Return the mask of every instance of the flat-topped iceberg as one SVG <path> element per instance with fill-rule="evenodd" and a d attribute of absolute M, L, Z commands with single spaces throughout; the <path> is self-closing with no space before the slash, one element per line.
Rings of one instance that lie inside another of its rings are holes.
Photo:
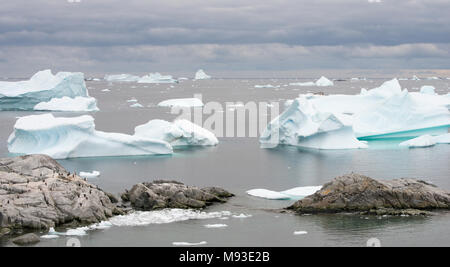
<path fill-rule="evenodd" d="M 298 187 L 283 191 L 279 192 L 265 189 L 256 189 L 248 190 L 246 193 L 249 195 L 257 197 L 262 198 L 273 200 L 297 200 L 303 197 L 311 195 L 318 191 L 323 187 L 321 186 L 308 186 L 304 187 Z"/>
<path fill-rule="evenodd" d="M 420 88 L 420 93 L 424 94 L 433 95 L 437 95 L 435 91 L 435 87 L 434 86 L 430 86 L 426 85 Z"/>
<path fill-rule="evenodd" d="M 117 156 L 140 155 L 169 154 L 173 152 L 172 147 L 165 141 L 117 133 L 108 133 L 95 130 L 94 118 L 88 115 L 70 118 L 56 118 L 51 114 L 45 114 L 22 117 L 17 120 L 13 131 L 8 140 L 8 148 L 10 153 L 25 154 L 45 154 L 57 159 L 84 157 Z"/>
<path fill-rule="evenodd" d="M 179 82 L 170 75 L 161 75 L 161 74 L 157 72 L 155 73 L 151 73 L 148 75 L 144 76 L 138 80 L 138 83 L 150 83 L 150 84 L 154 83 L 158 84 L 163 83 L 177 83 Z"/>
<path fill-rule="evenodd" d="M 118 74 L 114 75 L 106 75 L 104 78 L 104 80 L 111 82 L 137 82 L 140 78 L 141 77 L 129 74 Z"/>
<path fill-rule="evenodd" d="M 98 111 L 97 102 L 95 98 L 91 97 L 77 97 L 73 98 L 65 97 L 60 98 L 53 98 L 47 102 L 42 102 L 34 106 L 34 110 L 39 111 L 66 111 L 81 112 L 94 111 Z"/>
<path fill-rule="evenodd" d="M 207 75 L 204 71 L 203 69 L 199 69 L 196 73 L 195 76 L 195 80 L 198 80 L 211 79 L 211 76 Z"/>
<path fill-rule="evenodd" d="M 158 104 L 158 106 L 163 107 L 200 107 L 204 106 L 203 101 L 197 98 L 181 98 L 179 99 L 171 99 L 163 101 Z"/>
<path fill-rule="evenodd" d="M 51 70 L 45 70 L 39 72 L 32 76 L 30 80 L 15 82 L 0 82 L 0 110 L 33 110 L 36 105 L 42 102 L 49 102 L 53 98 L 58 98 L 67 97 L 71 98 L 80 97 L 89 97 L 85 82 L 83 73 L 60 72 L 55 75 L 52 74 Z"/>
<path fill-rule="evenodd" d="M 271 122 L 260 138 L 261 145 L 266 148 L 275 147 L 280 144 L 319 149 L 342 149 L 367 148 L 366 144 L 357 140 L 352 128 L 351 121 L 349 116 L 318 111 L 306 97 L 301 97 L 294 100 L 290 106 L 278 117 Z"/>
<path fill-rule="evenodd" d="M 316 83 L 314 82 L 297 82 L 293 83 L 289 83 L 290 86 L 316 86 Z"/>
<path fill-rule="evenodd" d="M 177 120 L 173 123 L 162 120 L 152 120 L 147 123 L 136 127 L 135 130 L 135 136 L 145 138 L 161 140 L 170 143 L 172 147 L 195 146 L 216 146 L 219 142 L 215 135 L 211 132 L 187 120 Z"/>
<path fill-rule="evenodd" d="M 321 77 L 315 82 L 316 86 L 324 87 L 328 86 L 332 86 L 335 84 L 332 81 L 327 78 L 323 76 Z"/>

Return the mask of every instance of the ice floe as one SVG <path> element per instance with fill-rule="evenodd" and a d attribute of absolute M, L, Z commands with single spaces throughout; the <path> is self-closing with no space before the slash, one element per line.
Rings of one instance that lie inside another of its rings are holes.
<path fill-rule="evenodd" d="M 137 82 L 140 78 L 141 77 L 129 74 L 119 74 L 115 75 L 106 75 L 104 78 L 104 80 L 111 82 Z"/>
<path fill-rule="evenodd" d="M 426 85 L 420 88 L 420 93 L 424 94 L 433 95 L 437 95 L 435 91 L 435 87 L 434 86 L 430 86 Z"/>
<path fill-rule="evenodd" d="M 79 175 L 80 177 L 88 179 L 96 178 L 100 176 L 100 172 L 98 171 L 93 171 L 91 172 L 80 172 Z"/>
<path fill-rule="evenodd" d="M 173 151 L 171 145 L 165 141 L 130 135 L 117 133 L 109 133 L 95 130 L 94 117 L 87 115 L 70 118 L 56 118 L 51 114 L 24 116 L 16 121 L 13 132 L 8 139 L 8 148 L 11 153 L 24 154 L 45 154 L 57 159 L 84 157 L 113 156 L 143 155 L 166 154 L 171 154 Z"/>
<path fill-rule="evenodd" d="M 271 148 L 275 147 L 279 144 L 290 145 L 308 148 L 321 149 L 338 149 L 367 148 L 367 145 L 357 140 L 353 131 L 351 119 L 349 116 L 342 114 L 335 114 L 327 112 L 322 112 L 316 109 L 312 103 L 305 97 L 301 96 L 293 101 L 293 103 L 278 117 L 269 123 L 266 129 L 259 139 L 263 148 Z"/>
<path fill-rule="evenodd" d="M 238 215 L 232 215 L 233 218 L 240 219 L 244 219 L 252 217 L 252 215 L 248 214 L 244 214 L 242 213 Z"/>
<path fill-rule="evenodd" d="M 294 231 L 294 233 L 292 234 L 297 235 L 305 235 L 309 233 L 306 231 Z"/>
<path fill-rule="evenodd" d="M 437 136 L 428 135 L 423 135 L 416 138 L 405 141 L 399 144 L 399 146 L 407 147 L 411 148 L 424 147 L 428 147 L 433 146 L 437 144 L 450 144 L 450 133 L 449 133 Z"/>
<path fill-rule="evenodd" d="M 198 80 L 211 79 L 211 76 L 207 75 L 204 71 L 203 69 L 199 69 L 196 73 L 195 76 L 195 80 Z"/>
<path fill-rule="evenodd" d="M 36 105 L 42 102 L 49 102 L 53 98 L 60 98 L 67 97 L 71 98 L 80 97 L 89 97 L 84 78 L 84 74 L 82 73 L 60 72 L 55 75 L 52 74 L 51 70 L 45 70 L 39 72 L 32 76 L 30 80 L 15 82 L 0 82 L 0 110 L 33 110 Z"/>
<path fill-rule="evenodd" d="M 66 96 L 61 98 L 53 98 L 47 102 L 42 102 L 36 105 L 33 109 L 37 111 L 64 111 L 83 112 L 98 111 L 97 102 L 95 98 L 91 97 L 79 97 L 71 98 Z"/>
<path fill-rule="evenodd" d="M 170 75 L 162 75 L 159 73 L 151 73 L 148 75 L 144 76 L 138 80 L 138 83 L 153 83 L 157 84 L 164 83 L 175 83 L 179 82 Z"/>
<path fill-rule="evenodd" d="M 283 191 L 279 192 L 265 189 L 254 189 L 247 191 L 247 194 L 257 197 L 262 198 L 273 200 L 290 200 L 295 199 L 295 200 L 303 197 L 311 195 L 318 191 L 323 187 L 321 186 L 308 186 L 306 187 L 298 187 Z"/>
<path fill-rule="evenodd" d="M 205 226 L 205 228 L 225 228 L 229 226 L 226 224 L 207 224 L 203 226 Z"/>
<path fill-rule="evenodd" d="M 200 107 L 204 106 L 203 101 L 197 98 L 181 98 L 179 99 L 171 99 L 163 101 L 158 104 L 158 106 L 163 107 Z"/>
<path fill-rule="evenodd" d="M 170 143 L 173 147 L 194 146 L 216 146 L 219 142 L 215 135 L 211 132 L 187 120 L 177 120 L 173 123 L 162 120 L 152 120 L 147 123 L 136 127 L 135 130 L 135 136 L 145 138 L 161 140 Z"/>
<path fill-rule="evenodd" d="M 269 84 L 265 84 L 267 85 L 256 85 L 253 87 L 258 88 L 278 88 L 281 86 L 276 86 Z"/>
<path fill-rule="evenodd" d="M 141 108 L 145 107 L 141 104 L 139 103 L 135 103 L 131 105 L 130 106 L 130 107 L 135 108 Z"/>
<path fill-rule="evenodd" d="M 316 83 L 314 82 L 297 82 L 293 83 L 289 83 L 290 86 L 316 86 Z"/>

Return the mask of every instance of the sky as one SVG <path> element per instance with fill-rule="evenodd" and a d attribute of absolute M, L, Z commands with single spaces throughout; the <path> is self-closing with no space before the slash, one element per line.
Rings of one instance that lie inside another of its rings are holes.
<path fill-rule="evenodd" d="M 15 75 L 29 75 L 39 70 L 50 68 L 56 71 L 80 71 L 90 73 L 145 73 L 158 71 L 163 72 L 194 72 L 199 68 L 218 72 L 223 71 L 327 69 L 450 69 L 450 0 L 226 0 L 82 0 L 78 3 L 71 0 L 0 0 L 0 77 Z"/>

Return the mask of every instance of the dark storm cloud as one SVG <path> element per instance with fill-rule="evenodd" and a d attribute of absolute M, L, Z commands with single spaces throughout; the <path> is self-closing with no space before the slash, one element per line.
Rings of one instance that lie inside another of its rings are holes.
<path fill-rule="evenodd" d="M 178 66 L 215 65 L 228 62 L 240 66 L 243 60 L 253 61 L 254 67 L 280 60 L 289 62 L 295 60 L 321 67 L 341 67 L 342 60 L 360 58 L 367 60 L 391 57 L 398 60 L 385 61 L 400 66 L 405 65 L 405 58 L 417 58 L 421 62 L 429 61 L 428 68 L 449 66 L 442 58 L 449 58 L 448 47 L 450 40 L 450 4 L 447 0 L 384 0 L 380 3 L 371 3 L 367 0 L 323 0 L 319 1 L 247 0 L 182 0 L 147 1 L 130 0 L 126 1 L 110 0 L 83 0 L 79 3 L 70 3 L 66 0 L 18 0 L 12 1 L 0 0 L 0 55 L 2 59 L 18 65 L 24 61 L 33 61 L 35 65 L 56 64 L 61 65 L 66 60 L 53 58 L 57 55 L 72 59 L 72 66 L 102 68 L 103 62 L 115 62 L 117 66 L 130 67 L 128 63 L 137 62 L 160 63 L 168 69 L 172 68 L 169 61 Z M 105 63 L 105 71 L 112 68 Z M 11 56 L 11 50 L 19 53 Z"/>

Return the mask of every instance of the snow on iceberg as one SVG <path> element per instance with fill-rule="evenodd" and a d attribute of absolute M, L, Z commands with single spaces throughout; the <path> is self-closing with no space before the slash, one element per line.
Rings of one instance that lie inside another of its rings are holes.
<path fill-rule="evenodd" d="M 79 97 L 71 98 L 66 96 L 61 98 L 53 98 L 47 102 L 42 102 L 36 105 L 33 109 L 37 111 L 68 111 L 79 112 L 98 111 L 97 102 L 95 98 L 91 97 Z"/>
<path fill-rule="evenodd" d="M 89 97 L 85 82 L 83 73 L 60 72 L 55 75 L 52 74 L 51 70 L 45 70 L 39 72 L 32 76 L 30 80 L 17 82 L 0 82 L 0 110 L 32 110 L 38 104 L 42 102 L 48 102 L 53 98 L 58 98 L 67 97 L 71 98 L 80 97 Z"/>
<path fill-rule="evenodd" d="M 196 73 L 195 76 L 195 80 L 198 80 L 211 79 L 211 76 L 207 75 L 204 71 L 203 69 L 199 69 Z"/>
<path fill-rule="evenodd" d="M 130 74 L 119 74 L 115 75 L 106 75 L 104 78 L 104 80 L 111 82 L 137 82 L 140 78 L 139 76 L 135 76 Z"/>
<path fill-rule="evenodd" d="M 115 156 L 139 155 L 170 154 L 173 152 L 171 145 L 164 141 L 141 137 L 117 133 L 108 133 L 95 130 L 94 118 L 88 115 L 70 118 L 56 118 L 51 114 L 44 114 L 42 115 L 34 115 L 22 117 L 17 120 L 14 129 L 8 140 L 8 148 L 11 153 L 24 154 L 45 154 L 57 159 L 84 157 Z"/>
<path fill-rule="evenodd" d="M 179 82 L 170 75 L 161 75 L 161 74 L 157 72 L 155 73 L 151 73 L 148 75 L 144 76 L 138 80 L 138 83 L 154 83 L 158 84 L 163 83 L 177 83 Z"/>
<path fill-rule="evenodd" d="M 163 101 L 158 104 L 158 106 L 163 107 L 200 107 L 204 106 L 203 101 L 197 98 L 182 98 L 180 99 L 171 99 Z"/>
<path fill-rule="evenodd" d="M 162 120 L 152 120 L 147 123 L 136 127 L 135 130 L 135 136 L 145 138 L 163 140 L 174 147 L 193 146 L 216 146 L 219 142 L 215 135 L 211 132 L 187 120 L 177 120 L 173 123 Z"/>
<path fill-rule="evenodd" d="M 332 86 L 335 84 L 332 81 L 327 78 L 323 76 L 321 77 L 315 82 L 316 86 L 324 87 L 328 86 Z"/>
<path fill-rule="evenodd" d="M 318 191 L 323 187 L 321 186 L 307 186 L 305 187 L 298 187 L 283 191 L 279 192 L 265 189 L 253 189 L 246 192 L 248 194 L 252 196 L 268 199 L 273 200 L 297 200 L 297 199 L 311 195 Z"/>
<path fill-rule="evenodd" d="M 450 113 L 446 107 L 434 105 L 427 105 L 405 89 L 400 93 L 393 95 L 382 103 L 355 115 L 353 128 L 358 138 L 367 139 L 389 138 L 396 137 L 415 137 L 425 133 L 424 132 L 431 134 L 443 134 L 447 132 L 447 129 L 450 125 Z"/>
<path fill-rule="evenodd" d="M 280 144 L 319 149 L 340 149 L 367 148 L 366 144 L 357 140 L 353 131 L 349 116 L 318 111 L 306 97 L 301 97 L 294 100 L 290 107 L 286 109 L 283 113 L 269 124 L 260 138 L 260 142 L 264 148 L 275 147 Z"/>

